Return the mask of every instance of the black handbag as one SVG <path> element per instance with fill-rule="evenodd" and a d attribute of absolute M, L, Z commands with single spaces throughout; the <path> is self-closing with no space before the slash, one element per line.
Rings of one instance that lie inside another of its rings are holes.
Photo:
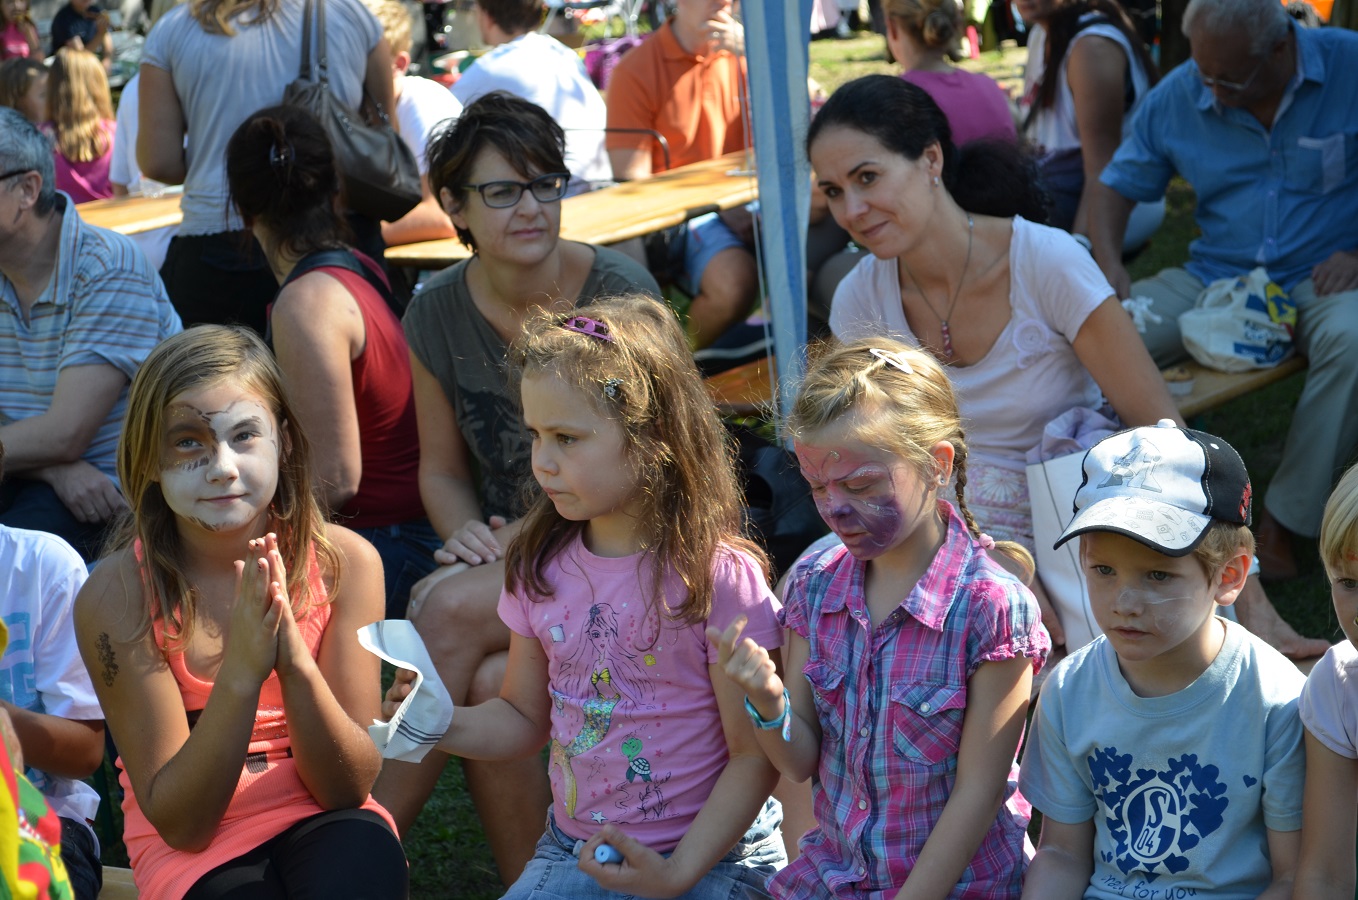
<path fill-rule="evenodd" d="M 286 86 L 283 103 L 306 108 L 318 118 L 330 138 L 341 179 L 345 203 L 350 209 L 378 220 L 395 221 L 413 209 L 421 200 L 421 182 L 417 164 L 411 151 L 394 129 L 386 112 L 365 95 L 363 107 L 357 114 L 346 108 L 330 90 L 326 44 L 325 0 L 316 0 L 317 14 L 316 44 L 317 64 L 314 72 L 311 63 L 312 0 L 306 0 L 303 22 L 303 44 L 298 79 Z"/>

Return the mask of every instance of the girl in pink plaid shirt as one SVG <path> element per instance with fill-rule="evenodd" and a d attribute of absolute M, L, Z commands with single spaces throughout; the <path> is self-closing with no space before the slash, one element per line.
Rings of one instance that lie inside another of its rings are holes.
<path fill-rule="evenodd" d="M 727 676 L 744 688 L 761 747 L 784 775 L 800 782 L 812 777 L 816 827 L 801 840 L 802 856 L 771 879 L 774 897 L 897 898 L 1017 898 L 1030 849 L 1025 832 L 1030 810 L 1016 790 L 1016 759 L 1033 679 L 1051 646 L 1036 602 L 1019 578 L 1031 576 L 1032 558 L 1018 545 L 1002 543 L 999 563 L 987 553 L 998 546 L 978 531 L 964 501 L 967 450 L 955 397 L 948 378 L 934 357 L 883 337 L 832 348 L 811 365 L 788 423 L 803 474 L 810 483 L 821 515 L 841 542 L 804 557 L 788 578 L 782 619 L 789 630 L 784 649 L 787 671 L 804 673 L 784 683 L 769 652 L 741 634 L 738 620 L 720 638 L 720 658 Z M 957 509 L 940 497 L 956 479 Z"/>

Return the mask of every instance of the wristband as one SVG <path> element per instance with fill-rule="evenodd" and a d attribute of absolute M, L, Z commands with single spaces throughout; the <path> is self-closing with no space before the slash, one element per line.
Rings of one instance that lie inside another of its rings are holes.
<path fill-rule="evenodd" d="M 765 720 L 751 702 L 747 695 L 744 701 L 745 711 L 756 728 L 762 730 L 781 729 L 781 736 L 784 742 L 790 742 L 791 736 L 791 723 L 790 698 L 787 688 L 785 687 L 782 695 L 783 703 L 783 712 L 779 717 L 773 720 Z"/>

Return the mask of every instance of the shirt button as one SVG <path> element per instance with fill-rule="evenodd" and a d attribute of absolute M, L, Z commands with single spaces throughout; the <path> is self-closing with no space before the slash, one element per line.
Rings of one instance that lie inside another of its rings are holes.
<path fill-rule="evenodd" d="M 866 866 L 859 866 L 858 871 L 858 875 L 862 876 L 866 875 Z"/>
<path fill-rule="evenodd" d="M 860 736 L 864 737 L 868 737 L 870 732 L 868 727 L 865 726 L 860 729 Z"/>
<path fill-rule="evenodd" d="M 861 810 L 866 810 L 868 805 L 865 799 L 858 802 L 858 808 Z"/>
<path fill-rule="evenodd" d="M 931 709 L 931 704 L 926 701 L 926 702 L 921 703 L 919 708 L 922 713 L 929 713 Z"/>

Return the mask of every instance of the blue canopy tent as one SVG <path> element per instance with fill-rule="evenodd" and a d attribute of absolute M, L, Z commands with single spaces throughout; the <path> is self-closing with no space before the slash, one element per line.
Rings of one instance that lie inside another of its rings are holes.
<path fill-rule="evenodd" d="M 810 167 L 803 150 L 810 116 L 807 83 L 809 59 L 809 26 L 813 0 L 744 0 L 741 6 L 749 77 L 749 114 L 752 124 L 761 212 L 760 238 L 761 268 L 771 318 L 780 390 L 779 413 L 786 413 L 793 398 L 792 390 L 802 371 L 806 338 L 807 275 L 805 250 L 810 200 Z"/>

